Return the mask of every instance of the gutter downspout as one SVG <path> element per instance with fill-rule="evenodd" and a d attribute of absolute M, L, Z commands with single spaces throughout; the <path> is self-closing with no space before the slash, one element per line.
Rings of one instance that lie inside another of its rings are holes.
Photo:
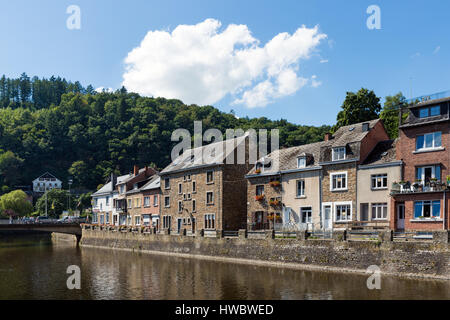
<path fill-rule="evenodd" d="M 319 211 L 320 227 L 324 232 L 325 230 L 325 228 L 323 218 L 322 205 L 323 201 L 322 196 L 322 182 L 323 172 L 324 171 L 320 170 L 319 179 Z"/>
<path fill-rule="evenodd" d="M 443 195 L 443 230 L 446 230 L 446 217 L 449 218 L 447 217 L 446 206 L 446 190 L 444 190 Z"/>

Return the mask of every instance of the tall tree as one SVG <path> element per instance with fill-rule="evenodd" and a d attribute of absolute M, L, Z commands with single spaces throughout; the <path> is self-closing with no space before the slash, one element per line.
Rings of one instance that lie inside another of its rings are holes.
<path fill-rule="evenodd" d="M 20 78 L 20 85 L 19 83 L 20 91 L 20 100 L 22 104 L 23 105 L 30 100 L 31 96 L 31 84 L 30 79 L 27 75 L 26 73 L 22 73 L 21 77 Z"/>
<path fill-rule="evenodd" d="M 362 88 L 356 93 L 348 92 L 344 101 L 341 107 L 342 109 L 337 116 L 337 124 L 333 127 L 336 131 L 339 127 L 372 120 L 378 118 L 381 107 L 380 102 L 380 98 L 375 95 L 374 91 Z"/>
<path fill-rule="evenodd" d="M 33 207 L 26 194 L 21 190 L 16 190 L 9 193 L 5 194 L 0 197 L 0 208 L 2 211 L 2 213 L 11 217 L 16 216 L 23 216 L 31 214 L 33 210 Z"/>
<path fill-rule="evenodd" d="M 390 138 L 394 139 L 398 137 L 399 115 L 399 108 L 406 106 L 406 99 L 400 91 L 399 93 L 393 96 L 386 96 L 384 105 L 382 110 L 380 114 L 380 118 L 382 119 L 387 132 Z"/>

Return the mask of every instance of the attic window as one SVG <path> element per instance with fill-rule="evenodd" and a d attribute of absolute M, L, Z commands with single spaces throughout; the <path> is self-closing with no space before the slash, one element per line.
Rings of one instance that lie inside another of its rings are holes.
<path fill-rule="evenodd" d="M 297 168 L 305 168 L 306 166 L 306 158 L 305 156 L 301 156 L 297 158 Z"/>
<path fill-rule="evenodd" d="M 384 157 L 385 156 L 387 156 L 388 152 L 383 152 L 381 155 Z"/>
<path fill-rule="evenodd" d="M 345 160 L 346 156 L 346 148 L 344 147 L 336 147 L 338 148 L 333 148 L 332 153 L 332 161 L 334 161 Z"/>
<path fill-rule="evenodd" d="M 354 131 L 355 127 L 351 127 L 350 129 L 349 127 L 349 131 Z"/>

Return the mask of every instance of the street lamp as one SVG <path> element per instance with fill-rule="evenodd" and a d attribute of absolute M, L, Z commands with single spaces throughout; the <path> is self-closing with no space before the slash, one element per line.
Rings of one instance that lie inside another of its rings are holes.
<path fill-rule="evenodd" d="M 68 211 L 70 215 L 71 206 L 70 205 L 70 201 L 71 191 L 70 189 L 73 182 L 73 179 L 69 177 L 68 182 L 69 188 L 68 203 Z"/>

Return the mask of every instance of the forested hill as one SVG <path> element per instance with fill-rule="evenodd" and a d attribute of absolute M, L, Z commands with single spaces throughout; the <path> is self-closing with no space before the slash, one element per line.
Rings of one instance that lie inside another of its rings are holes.
<path fill-rule="evenodd" d="M 119 173 L 129 172 L 134 164 L 142 166 L 152 163 L 163 169 L 170 161 L 170 151 L 174 144 L 171 140 L 171 133 L 178 128 L 187 128 L 192 134 L 194 120 L 203 120 L 203 129 L 216 128 L 224 132 L 229 128 L 280 129 L 280 144 L 286 147 L 323 140 L 324 133 L 330 130 L 329 126 L 316 127 L 295 125 L 285 120 L 272 121 L 266 118 L 236 118 L 233 114 L 222 112 L 211 106 L 184 105 L 180 100 L 143 97 L 134 93 L 127 93 L 124 88 L 113 93 L 96 93 L 91 86 L 85 88 L 78 82 L 72 83 L 60 78 L 40 79 L 35 77 L 31 79 L 24 74 L 18 79 L 8 79 L 3 76 L 0 81 L 0 184 L 3 193 L 19 185 L 30 185 L 32 180 L 47 170 L 66 182 L 68 176 L 73 176 L 75 186 L 95 190 L 99 184 L 103 183 L 113 170 Z"/>

